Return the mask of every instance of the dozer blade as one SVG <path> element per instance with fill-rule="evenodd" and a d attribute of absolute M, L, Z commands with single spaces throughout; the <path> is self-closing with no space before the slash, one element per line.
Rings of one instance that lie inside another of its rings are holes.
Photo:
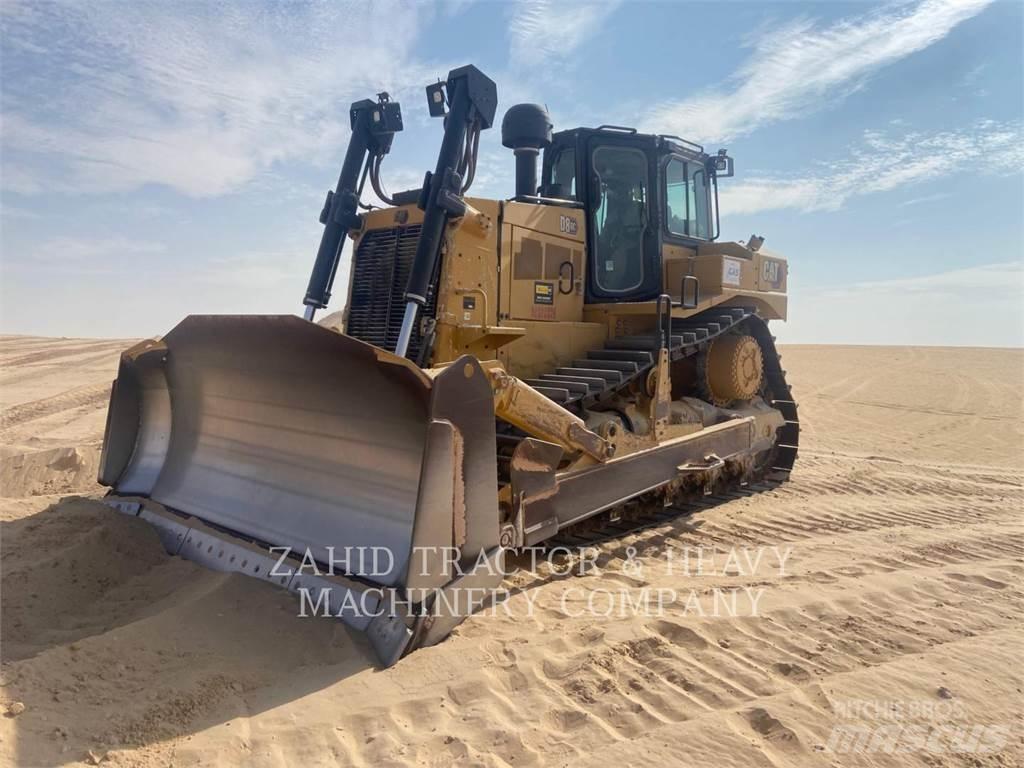
<path fill-rule="evenodd" d="M 369 615 L 352 609 L 351 600 L 339 615 L 356 628 L 365 630 L 386 664 L 413 647 L 438 641 L 476 605 L 424 611 L 442 592 L 463 586 L 496 587 L 500 581 L 500 560 L 493 399 L 486 375 L 473 357 L 462 358 L 432 378 L 408 360 L 293 316 L 189 316 L 161 340 L 144 342 L 124 353 L 111 396 L 99 481 L 111 487 L 111 504 L 156 524 L 169 550 L 223 570 L 237 570 L 292 588 L 337 586 L 330 603 L 355 594 L 382 608 Z M 293 556 L 277 563 L 285 547 Z"/>

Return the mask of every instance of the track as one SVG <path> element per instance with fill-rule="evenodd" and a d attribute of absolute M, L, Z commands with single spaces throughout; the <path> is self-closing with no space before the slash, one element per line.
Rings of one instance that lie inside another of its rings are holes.
<path fill-rule="evenodd" d="M 766 321 L 759 317 L 755 309 L 746 307 L 716 307 L 689 318 L 673 320 L 669 351 L 672 362 L 695 356 L 706 350 L 715 339 L 727 333 L 740 330 L 753 336 L 761 348 L 765 367 L 764 400 L 782 413 L 785 423 L 779 432 L 776 446 L 767 463 L 753 480 L 718 485 L 703 495 L 680 500 L 671 507 L 647 503 L 639 498 L 626 505 L 561 531 L 548 542 L 550 546 L 580 547 L 638 532 L 680 516 L 777 487 L 788 479 L 798 453 L 799 437 L 798 411 Z M 599 406 L 645 378 L 653 368 L 658 341 L 655 335 L 623 336 L 609 341 L 603 349 L 589 351 L 583 359 L 527 382 L 554 401 L 573 411 Z"/>

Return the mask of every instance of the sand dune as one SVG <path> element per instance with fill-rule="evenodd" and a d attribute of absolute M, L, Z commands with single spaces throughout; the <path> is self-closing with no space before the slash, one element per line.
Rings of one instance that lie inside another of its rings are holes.
<path fill-rule="evenodd" d="M 377 669 L 364 642 L 335 621 L 298 618 L 293 597 L 255 580 L 212 572 L 165 554 L 149 526 L 104 508 L 94 481 L 108 388 L 123 341 L 0 337 L 0 519 L 2 526 L 2 701 L 9 715 L 0 719 L 0 758 L 6 765 L 51 766 L 89 762 L 128 766 L 193 765 L 717 765 L 1019 765 L 1024 763 L 1021 690 L 1024 473 L 1024 352 L 1005 350 L 838 347 L 796 347 L 783 350 L 805 427 L 801 457 L 792 483 L 600 546 L 590 575 L 560 575 L 545 567 L 510 578 L 513 596 L 501 610 L 472 617 L 444 644 L 417 652 L 388 670 Z M 904 752 L 842 750 L 834 728 L 925 727 L 922 741 Z M 692 604 L 671 603 L 661 614 L 590 616 L 588 607 L 604 610 L 617 594 L 644 590 L 691 594 Z M 738 610 L 711 616 L 716 595 L 738 595 Z M 700 548 L 708 557 L 704 574 L 678 557 Z M 730 551 L 752 558 L 726 568 Z"/>

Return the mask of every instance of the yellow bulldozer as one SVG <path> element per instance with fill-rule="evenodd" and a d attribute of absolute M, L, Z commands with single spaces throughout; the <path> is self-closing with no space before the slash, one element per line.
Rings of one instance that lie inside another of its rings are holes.
<path fill-rule="evenodd" d="M 399 105 L 384 94 L 351 105 L 352 134 L 336 189 L 328 193 L 320 218 L 324 231 L 304 301 L 305 316 L 189 316 L 164 337 L 140 343 L 123 354 L 112 391 L 100 470 L 109 505 L 153 524 L 168 551 L 220 570 L 235 571 L 285 587 L 364 633 L 384 665 L 414 649 L 440 641 L 501 583 L 506 553 L 532 547 L 578 546 L 646 526 L 713 500 L 757 492 L 787 479 L 797 454 L 799 420 L 767 321 L 786 317 L 787 262 L 762 251 L 757 236 L 744 243 L 719 241 L 718 180 L 733 174 L 733 158 L 675 136 L 646 134 L 614 125 L 554 132 L 545 107 L 524 103 L 509 108 L 501 125 L 502 142 L 515 156 L 515 195 L 503 201 L 470 197 L 481 133 L 492 126 L 497 106 L 496 84 L 471 65 L 426 88 L 430 115 L 443 118 L 443 137 L 435 168 L 418 189 L 388 194 L 381 180 L 381 165 L 403 123 Z M 344 243 L 352 239 L 350 279 L 343 323 L 332 328 L 314 322 L 314 312 L 327 306 Z M 387 208 L 362 202 L 366 179 Z"/>

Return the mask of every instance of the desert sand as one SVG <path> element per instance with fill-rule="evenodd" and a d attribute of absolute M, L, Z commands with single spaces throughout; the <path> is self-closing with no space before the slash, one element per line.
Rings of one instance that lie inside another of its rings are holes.
<path fill-rule="evenodd" d="M 391 669 L 378 669 L 365 643 L 335 620 L 299 618 L 293 596 L 243 576 L 214 573 L 164 553 L 149 527 L 104 508 L 94 481 L 109 384 L 126 341 L 4 337 L 0 339 L 0 507 L 2 563 L 0 759 L 4 765 L 49 766 L 86 763 L 122 766 L 444 765 L 559 766 L 1024 765 L 1022 726 L 1024 423 L 1024 350 L 838 347 L 792 347 L 782 350 L 804 424 L 801 455 L 790 484 L 600 546 L 597 574 L 563 577 L 546 569 L 514 576 L 508 610 L 474 616 L 441 645 L 413 653 Z M 672 603 L 660 614 L 588 616 L 587 596 L 645 587 L 695 594 L 705 608 Z M 844 751 L 834 728 L 894 726 L 902 750 Z M 702 574 L 667 555 L 696 551 L 763 553 L 754 566 L 731 569 L 717 556 Z M 713 616 L 706 598 L 727 587 L 757 597 L 757 608 Z"/>

